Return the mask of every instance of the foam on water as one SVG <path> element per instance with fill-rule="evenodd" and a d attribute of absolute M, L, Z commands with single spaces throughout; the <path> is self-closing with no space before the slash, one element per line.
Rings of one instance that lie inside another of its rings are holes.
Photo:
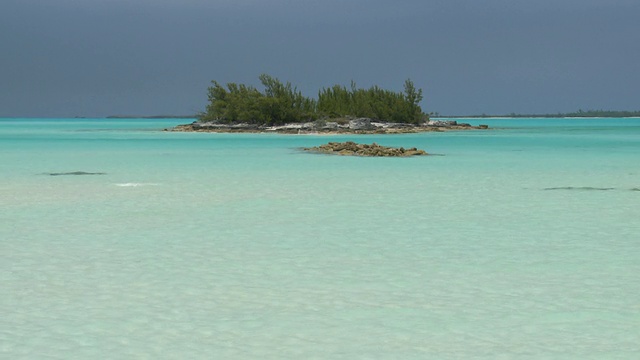
<path fill-rule="evenodd" d="M 133 183 L 129 182 L 131 183 L 118 183 L 114 184 L 115 186 L 124 187 L 132 187 L 151 186 L 158 186 L 161 184 L 155 183 Z"/>
<path fill-rule="evenodd" d="M 172 121 L 72 120 L 13 120 L 0 120 L 0 353 L 5 358 L 403 358 L 521 358 L 628 359 L 640 356 L 640 246 L 640 191 L 640 151 L 640 122 L 636 120 L 483 120 L 499 130 L 383 136 L 296 136 L 233 134 L 195 134 L 152 131 L 172 126 Z M 297 149 L 336 140 L 353 140 L 390 146 L 418 147 L 444 156 L 405 159 L 337 157 L 305 154 Z M 105 173 L 100 176 L 40 176 L 47 172 L 76 172 Z"/>

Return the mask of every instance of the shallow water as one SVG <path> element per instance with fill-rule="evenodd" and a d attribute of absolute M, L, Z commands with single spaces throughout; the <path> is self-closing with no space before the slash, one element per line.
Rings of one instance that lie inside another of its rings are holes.
<path fill-rule="evenodd" d="M 640 161 L 640 119 L 486 119 L 472 123 L 487 123 L 495 130 L 378 136 L 304 136 L 252 134 L 190 134 L 159 131 L 185 120 L 37 119 L 0 119 L 0 356 L 10 358 L 354 358 L 507 358 L 628 359 L 640 356 Z M 305 154 L 297 149 L 336 140 L 353 140 L 391 146 L 417 147 L 443 156 L 412 158 L 361 158 Z"/>

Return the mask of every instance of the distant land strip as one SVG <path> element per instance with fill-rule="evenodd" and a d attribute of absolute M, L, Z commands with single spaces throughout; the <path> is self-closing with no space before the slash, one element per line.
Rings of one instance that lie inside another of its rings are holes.
<path fill-rule="evenodd" d="M 153 115 L 147 116 L 133 115 L 112 115 L 105 117 L 108 119 L 194 119 L 198 117 L 198 115 Z"/>
<path fill-rule="evenodd" d="M 576 112 L 549 114 L 520 114 L 514 113 L 498 115 L 490 115 L 486 114 L 476 115 L 442 115 L 436 112 L 429 114 L 433 117 L 450 118 L 493 118 L 498 117 L 521 118 L 615 118 L 636 117 L 640 117 L 640 110 L 636 111 L 624 111 L 602 110 L 586 110 L 588 111 L 579 110 Z"/>

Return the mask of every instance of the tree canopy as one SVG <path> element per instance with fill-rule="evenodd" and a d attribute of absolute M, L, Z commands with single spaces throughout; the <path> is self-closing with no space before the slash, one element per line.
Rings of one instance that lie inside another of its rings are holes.
<path fill-rule="evenodd" d="M 417 124 L 426 117 L 419 104 L 422 100 L 422 89 L 417 89 L 411 80 L 407 79 L 404 84 L 404 92 L 395 92 L 374 86 L 368 89 L 358 88 L 352 80 L 350 88 L 338 85 L 320 90 L 317 99 L 307 98 L 289 82 L 284 83 L 264 73 L 259 78 L 264 88 L 262 92 L 252 86 L 227 82 L 225 87 L 214 80 L 208 90 L 208 104 L 205 112 L 200 115 L 200 121 L 216 121 L 226 123 L 249 123 L 263 125 L 276 125 L 322 119 L 349 117 L 367 117 L 377 120 Z"/>

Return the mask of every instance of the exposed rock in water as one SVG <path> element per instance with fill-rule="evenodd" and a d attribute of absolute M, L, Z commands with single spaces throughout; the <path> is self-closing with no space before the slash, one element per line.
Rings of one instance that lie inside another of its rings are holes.
<path fill-rule="evenodd" d="M 295 134 L 390 134 L 467 130 L 478 129 L 488 129 L 487 125 L 472 126 L 466 123 L 459 123 L 453 120 L 432 120 L 426 123 L 420 124 L 396 123 L 366 118 L 358 118 L 347 121 L 330 121 L 326 119 L 320 119 L 315 121 L 290 123 L 279 125 L 260 125 L 249 123 L 224 123 L 216 121 L 201 122 L 197 121 L 190 124 L 179 125 L 167 131 L 190 132 L 244 133 L 272 133 Z"/>
<path fill-rule="evenodd" d="M 45 175 L 56 176 L 71 176 L 90 175 L 106 175 L 106 173 L 102 172 L 89 172 L 79 171 L 75 171 L 73 172 L 68 172 L 48 173 L 44 173 Z"/>
<path fill-rule="evenodd" d="M 370 144 L 358 144 L 351 141 L 342 143 L 332 142 L 315 147 L 303 148 L 304 151 L 326 154 L 332 154 L 346 156 L 358 156 L 381 157 L 403 157 L 428 155 L 425 151 L 415 148 L 408 148 L 410 149 L 388 147 L 382 146 L 375 143 Z"/>
<path fill-rule="evenodd" d="M 616 190 L 616 189 L 617 188 L 607 187 L 573 187 L 570 186 L 566 187 L 558 187 L 544 188 L 543 190 L 547 191 L 552 190 L 566 190 L 587 191 L 605 191 Z M 635 191 L 640 192 L 640 188 L 630 188 L 629 191 Z M 618 188 L 617 190 L 623 190 Z"/>
<path fill-rule="evenodd" d="M 543 190 L 549 191 L 558 190 L 570 190 L 589 191 L 605 191 L 614 190 L 614 188 L 610 188 L 590 187 L 575 187 L 570 186 L 566 187 L 558 187 L 544 188 Z"/>

